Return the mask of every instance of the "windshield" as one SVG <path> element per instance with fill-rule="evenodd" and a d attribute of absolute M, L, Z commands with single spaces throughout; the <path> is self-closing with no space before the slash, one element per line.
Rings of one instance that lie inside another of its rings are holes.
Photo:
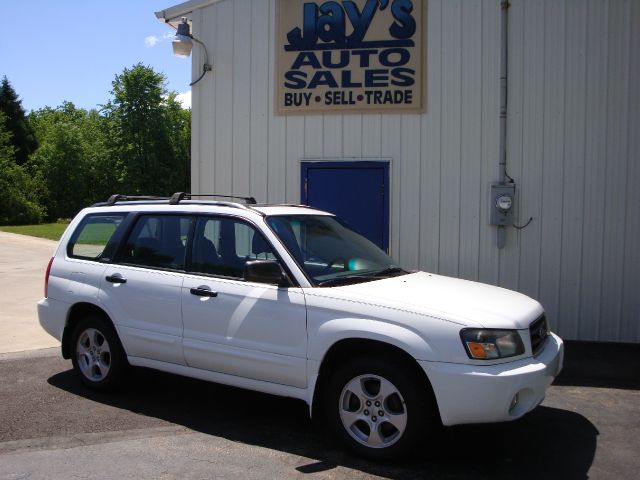
<path fill-rule="evenodd" d="M 326 215 L 283 215 L 267 217 L 266 221 L 309 277 L 317 286 L 334 286 L 373 280 L 407 273 L 396 265 L 394 261 L 372 242 L 349 228 L 338 218 Z"/>

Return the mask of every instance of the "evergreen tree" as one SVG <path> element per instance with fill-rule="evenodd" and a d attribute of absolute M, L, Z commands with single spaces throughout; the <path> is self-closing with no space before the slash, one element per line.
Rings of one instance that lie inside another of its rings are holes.
<path fill-rule="evenodd" d="M 4 128 L 13 136 L 11 141 L 15 150 L 15 162 L 20 165 L 24 165 L 27 161 L 30 154 L 36 150 L 38 146 L 37 140 L 17 94 L 9 82 L 5 75 L 0 84 L 0 112 L 4 113 Z"/>
<path fill-rule="evenodd" d="M 12 134 L 5 127 L 5 116 L 0 110 L 0 190 L 3 196 L 0 202 L 0 224 L 19 224 L 38 223 L 43 219 L 44 210 L 37 202 L 34 183 L 30 176 L 24 171 L 23 167 L 15 163 L 15 150 L 11 141 Z"/>
<path fill-rule="evenodd" d="M 0 160 L 5 161 L 14 161 L 15 155 L 15 150 L 12 144 L 11 140 L 12 134 L 5 128 L 5 117 L 2 111 L 0 111 Z"/>

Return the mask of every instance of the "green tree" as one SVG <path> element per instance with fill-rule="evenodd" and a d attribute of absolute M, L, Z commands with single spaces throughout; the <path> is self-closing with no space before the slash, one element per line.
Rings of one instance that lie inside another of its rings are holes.
<path fill-rule="evenodd" d="M 15 163 L 15 149 L 12 143 L 12 134 L 5 128 L 5 115 L 0 110 L 0 190 L 3 196 L 0 206 L 0 224 L 20 224 L 39 223 L 42 219 L 44 212 L 37 201 L 36 189 L 33 181 L 23 168 Z"/>
<path fill-rule="evenodd" d="M 6 130 L 5 123 L 5 117 L 4 113 L 0 110 L 0 159 L 6 160 L 13 159 L 15 154 L 15 150 L 12 145 L 11 138 L 12 137 L 11 133 Z"/>
<path fill-rule="evenodd" d="M 174 92 L 170 92 L 167 98 L 167 110 L 166 114 L 171 146 L 171 152 L 174 160 L 175 170 L 175 183 L 171 185 L 173 191 L 190 191 L 191 145 L 191 110 L 183 108 L 181 103 L 176 99 L 178 95 Z"/>
<path fill-rule="evenodd" d="M 30 119 L 40 143 L 40 148 L 33 154 L 28 166 L 35 180 L 41 185 L 40 194 L 41 202 L 47 205 L 49 219 L 66 218 L 74 216 L 80 209 L 103 198 L 117 187 L 117 172 L 114 168 L 112 158 L 106 145 L 107 120 L 94 110 L 88 112 L 83 109 L 77 109 L 71 102 L 65 102 L 58 108 L 45 107 L 30 114 Z"/>
<path fill-rule="evenodd" d="M 190 181 L 190 111 L 182 109 L 175 93 L 167 91 L 165 76 L 155 72 L 149 67 L 138 64 L 116 76 L 112 86 L 112 98 L 102 111 L 78 109 L 69 101 L 56 108 L 46 107 L 30 113 L 21 124 L 29 126 L 32 136 L 37 139 L 38 149 L 30 154 L 28 162 L 21 164 L 16 163 L 17 151 L 13 133 L 6 128 L 6 117 L 2 116 L 0 124 L 3 128 L 0 173 L 0 191 L 11 191 L 11 197 L 16 202 L 2 204 L 0 221 L 6 223 L 25 223 L 27 218 L 37 222 L 45 211 L 37 205 L 47 205 L 46 214 L 50 220 L 74 216 L 82 207 L 106 198 L 113 193 L 163 195 L 188 189 Z M 20 105 L 15 93 L 6 80 L 6 93 Z"/>
<path fill-rule="evenodd" d="M 34 132 L 30 124 L 17 94 L 9 82 L 5 75 L 0 84 L 0 112 L 3 112 L 5 117 L 4 124 L 5 129 L 12 135 L 11 141 L 15 150 L 15 160 L 19 165 L 23 165 L 27 162 L 29 155 L 37 149 L 38 145 Z"/>
<path fill-rule="evenodd" d="M 166 77 L 152 69 L 139 63 L 117 75 L 112 84 L 112 100 L 103 108 L 111 128 L 109 136 L 111 152 L 115 154 L 121 175 L 120 179 L 123 193 L 132 194 L 165 195 L 173 192 L 187 189 L 189 185 L 189 169 L 190 161 L 188 141 L 190 134 L 190 121 L 183 112 L 175 98 L 175 94 L 168 93 L 166 86 Z"/>

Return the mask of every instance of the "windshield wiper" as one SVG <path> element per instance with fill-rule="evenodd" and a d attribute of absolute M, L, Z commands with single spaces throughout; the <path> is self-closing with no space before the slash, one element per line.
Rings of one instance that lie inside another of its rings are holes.
<path fill-rule="evenodd" d="M 317 283 L 317 286 L 323 287 L 345 285 L 367 281 L 377 280 L 380 279 L 376 276 L 368 275 L 349 275 L 347 276 L 343 276 L 337 277 L 320 282 Z"/>
<path fill-rule="evenodd" d="M 391 266 L 380 271 L 373 273 L 372 275 L 376 277 L 389 276 L 398 276 L 410 273 L 399 267 L 395 266 Z"/>
<path fill-rule="evenodd" d="M 337 277 L 317 283 L 317 286 L 336 286 L 378 280 L 382 277 L 391 277 L 404 275 L 409 273 L 408 271 L 396 266 L 392 266 L 376 272 L 370 272 L 366 274 L 355 274 Z"/>

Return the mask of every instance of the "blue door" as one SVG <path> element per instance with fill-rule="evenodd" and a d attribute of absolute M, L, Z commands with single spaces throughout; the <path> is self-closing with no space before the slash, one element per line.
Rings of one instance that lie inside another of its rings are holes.
<path fill-rule="evenodd" d="M 389 234 L 389 161 L 359 161 L 357 162 L 302 162 L 301 168 L 302 180 L 302 188 L 301 197 L 302 203 L 333 213 L 344 220 L 353 228 L 384 250 L 388 252 Z"/>

